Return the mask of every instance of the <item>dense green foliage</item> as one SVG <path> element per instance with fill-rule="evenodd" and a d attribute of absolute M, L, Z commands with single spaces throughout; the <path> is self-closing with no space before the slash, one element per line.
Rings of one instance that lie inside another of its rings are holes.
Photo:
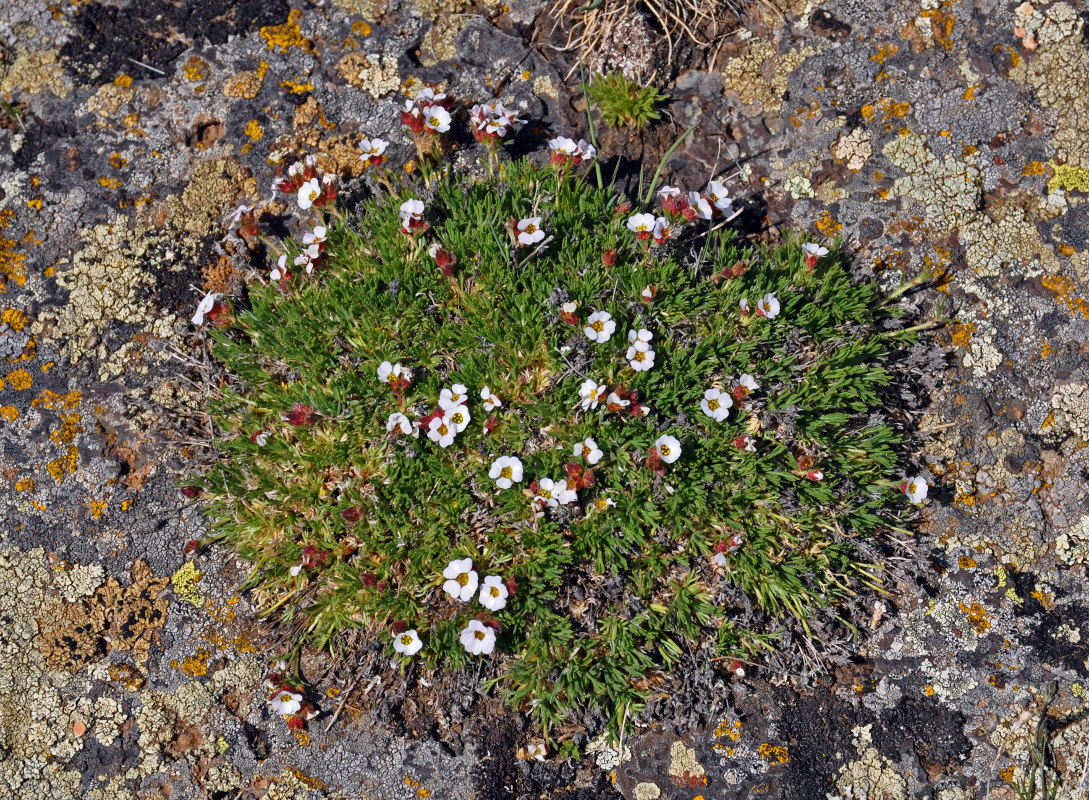
<path fill-rule="evenodd" d="M 587 90 L 587 94 L 600 110 L 603 121 L 611 127 L 616 128 L 626 125 L 639 129 L 646 126 L 649 122 L 660 118 L 657 106 L 669 97 L 652 86 L 643 86 L 621 74 L 595 76 Z"/>
<path fill-rule="evenodd" d="M 329 216 L 328 262 L 286 284 L 255 284 L 231 326 L 215 330 L 215 353 L 234 377 L 211 407 L 221 456 L 201 482 L 217 537 L 253 564 L 251 584 L 263 606 L 296 629 L 299 641 L 337 649 L 350 629 L 364 629 L 392 644 L 391 630 L 418 630 L 423 648 L 413 658 L 455 669 L 481 657 L 495 661 L 505 696 L 549 726 L 562 721 L 572 707 L 598 706 L 616 721 L 641 709 L 649 670 L 674 665 L 684 652 L 753 660 L 766 643 L 765 630 L 743 628 L 727 589 L 738 586 L 765 617 L 805 616 L 873 578 L 851 541 L 900 524 L 908 507 L 894 480 L 896 434 L 879 414 L 891 340 L 878 330 L 889 314 L 874 285 L 852 281 L 843 255 L 835 251 L 808 267 L 799 241 L 749 249 L 699 220 L 660 248 L 637 240 L 617 207 L 622 198 L 551 168 L 517 163 L 479 184 L 452 176 L 426 193 L 428 230 L 403 233 L 397 209 L 408 196 L 370 198 L 356 217 Z M 467 386 L 469 424 L 445 449 L 426 437 L 388 433 L 390 414 L 425 419 L 454 383 Z M 511 590 L 505 608 L 491 613 L 475 599 L 459 603 L 443 591 L 443 571 L 453 559 L 469 558 L 480 579 L 497 574 Z M 579 389 L 588 378 L 615 390 L 634 391 L 650 413 L 584 407 Z M 534 501 L 531 481 L 587 476 L 593 485 L 578 488 L 578 501 L 552 508 Z M 730 392 L 747 372 L 761 387 L 736 403 L 718 423 L 700 409 L 707 388 Z M 469 621 L 479 619 L 500 630 L 492 656 L 469 655 L 458 638 Z M 656 360 L 651 370 L 635 372 L 626 357 L 629 330 L 649 329 Z M 518 456 L 526 469 L 523 481 L 499 490 L 488 469 L 499 456 Z M 511 221 L 541 215 L 547 239 L 529 246 L 515 245 Z M 592 342 L 582 329 L 592 311 L 608 311 L 618 326 L 608 342 Z M 376 375 L 384 360 L 412 369 L 412 382 L 399 393 Z M 681 457 L 667 464 L 652 449 L 663 434 L 677 438 Z M 774 291 L 782 309 L 773 319 L 755 313 L 757 300 Z M 572 451 L 589 436 L 604 455 L 592 466 Z M 435 242 L 457 258 L 445 275 L 427 249 Z M 487 386 L 503 405 L 487 410 L 479 392 Z M 603 264 L 603 251 L 615 249 L 615 265 Z"/>

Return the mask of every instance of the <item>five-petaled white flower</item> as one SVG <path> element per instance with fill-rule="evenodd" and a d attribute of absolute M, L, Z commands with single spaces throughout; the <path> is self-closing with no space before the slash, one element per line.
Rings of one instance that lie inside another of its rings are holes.
<path fill-rule="evenodd" d="M 327 227 L 322 225 L 316 225 L 312 231 L 304 233 L 303 238 L 303 244 L 308 245 L 321 244 L 325 242 L 327 238 Z"/>
<path fill-rule="evenodd" d="M 673 463 L 681 456 L 681 447 L 679 442 L 675 437 L 668 435 L 662 435 L 655 442 L 655 446 L 662 461 L 666 463 Z"/>
<path fill-rule="evenodd" d="M 432 418 L 428 425 L 428 438 L 438 443 L 444 449 L 453 443 L 456 431 L 454 426 L 446 416 L 439 418 Z"/>
<path fill-rule="evenodd" d="M 445 418 L 449 425 L 453 428 L 456 433 L 462 432 L 467 426 L 471 418 L 469 411 L 465 405 L 458 405 L 446 411 Z"/>
<path fill-rule="evenodd" d="M 294 260 L 294 266 L 303 267 L 307 274 L 312 274 L 315 261 L 321 256 L 319 244 L 311 244 L 301 252 Z"/>
<path fill-rule="evenodd" d="M 306 210 L 310 208 L 321 193 L 321 182 L 315 177 L 303 183 L 298 192 L 297 198 L 298 204 L 301 210 Z"/>
<path fill-rule="evenodd" d="M 650 370 L 654 366 L 655 360 L 655 352 L 645 340 L 637 339 L 628 347 L 625 357 L 627 358 L 632 369 L 637 372 Z"/>
<path fill-rule="evenodd" d="M 422 107 L 421 111 L 426 127 L 439 133 L 444 133 L 450 129 L 451 117 L 448 111 L 440 105 L 428 105 Z"/>
<path fill-rule="evenodd" d="M 538 481 L 538 489 L 535 500 L 551 508 L 561 505 L 566 505 L 577 500 L 576 490 L 568 489 L 566 479 L 556 481 L 546 478 Z"/>
<path fill-rule="evenodd" d="M 764 295 L 757 303 L 757 313 L 769 319 L 773 319 L 779 314 L 780 308 L 780 304 L 773 291 Z"/>
<path fill-rule="evenodd" d="M 730 407 L 733 405 L 733 401 L 729 394 L 721 391 L 717 388 L 709 388 L 704 392 L 704 396 L 701 402 L 701 408 L 705 414 L 716 422 L 720 422 L 727 419 Z"/>
<path fill-rule="evenodd" d="M 408 417 L 404 414 L 400 412 L 394 412 L 388 417 L 386 425 L 387 431 L 391 433 L 397 431 L 402 435 L 412 435 L 415 429 Z"/>
<path fill-rule="evenodd" d="M 652 234 L 655 226 L 656 220 L 654 215 L 650 213 L 636 213 L 629 218 L 626 224 L 627 228 L 637 234 L 643 234 L 648 235 Z"/>
<path fill-rule="evenodd" d="M 450 389 L 445 388 L 440 392 L 439 403 L 440 408 L 444 410 L 449 410 L 457 406 L 466 404 L 467 398 L 467 388 L 461 384 L 454 384 Z"/>
<path fill-rule="evenodd" d="M 407 656 L 412 656 L 422 648 L 423 644 L 416 629 L 411 629 L 398 634 L 393 634 L 395 651 Z"/>
<path fill-rule="evenodd" d="M 512 456 L 502 456 L 494 460 L 489 470 L 489 477 L 495 481 L 497 486 L 502 489 L 509 489 L 514 483 L 521 482 L 523 475 L 523 465 L 519 458 Z"/>
<path fill-rule="evenodd" d="M 817 259 L 828 254 L 828 248 L 812 242 L 808 242 L 802 245 L 802 248 L 808 258 Z"/>
<path fill-rule="evenodd" d="M 502 402 L 500 398 L 490 390 L 489 386 L 484 386 L 480 392 L 480 396 L 484 403 L 486 410 L 490 412 L 497 408 L 502 406 Z"/>
<path fill-rule="evenodd" d="M 363 139 L 358 143 L 361 151 L 360 159 L 365 161 L 382 156 L 390 143 L 380 138 Z"/>
<path fill-rule="evenodd" d="M 490 611 L 499 611 L 505 607 L 509 593 L 500 576 L 493 575 L 485 577 L 479 593 L 479 602 Z"/>
<path fill-rule="evenodd" d="M 281 690 L 271 697 L 270 703 L 274 713 L 285 715 L 293 715 L 301 709 L 302 695 L 285 690 Z"/>
<path fill-rule="evenodd" d="M 715 207 L 721 211 L 727 211 L 731 206 L 731 202 L 728 197 L 728 190 L 721 182 L 715 181 L 710 181 L 707 187 L 707 198 Z"/>
<path fill-rule="evenodd" d="M 678 188 L 666 185 L 661 188 L 657 193 L 661 198 L 665 199 L 679 195 L 682 191 Z"/>
<path fill-rule="evenodd" d="M 749 393 L 754 392 L 760 389 L 760 385 L 750 373 L 742 373 L 738 381 L 738 385 L 744 388 Z"/>
<path fill-rule="evenodd" d="M 220 295 L 214 292 L 208 292 L 199 302 L 196 311 L 191 321 L 193 325 L 198 326 L 203 324 L 205 314 L 211 311 L 215 304 L 216 300 Z"/>
<path fill-rule="evenodd" d="M 471 557 L 458 560 L 452 560 L 443 571 L 443 576 L 446 580 L 443 585 L 443 589 L 452 599 L 467 602 L 472 599 L 477 590 L 479 580 L 477 572 L 474 570 Z"/>
<path fill-rule="evenodd" d="M 576 154 L 578 147 L 574 140 L 564 136 L 560 136 L 549 140 L 548 145 L 553 154 L 565 156 L 572 156 Z"/>
<path fill-rule="evenodd" d="M 478 620 L 470 620 L 467 626 L 460 634 L 460 641 L 470 655 L 488 655 L 494 650 L 495 642 L 495 633 L 493 629 L 485 625 Z"/>
<path fill-rule="evenodd" d="M 656 218 L 652 231 L 652 236 L 656 244 L 662 244 L 672 238 L 674 234 L 674 230 L 672 225 L 666 217 L 660 216 Z"/>
<path fill-rule="evenodd" d="M 272 280 L 280 280 L 288 274 L 287 265 L 287 254 L 285 253 L 280 256 L 277 262 L 277 266 L 272 270 L 270 276 Z"/>
<path fill-rule="evenodd" d="M 380 382 L 389 384 L 400 378 L 404 377 L 407 372 L 399 363 L 393 364 L 388 361 L 383 361 L 378 368 L 377 375 Z"/>
<path fill-rule="evenodd" d="M 606 386 L 598 383 L 592 379 L 587 379 L 580 385 L 579 394 L 581 398 L 581 404 L 584 410 L 596 409 L 604 397 L 606 392 Z"/>
<path fill-rule="evenodd" d="M 425 208 L 424 202 L 418 199 L 410 199 L 401 204 L 399 211 L 403 226 L 406 227 L 409 221 L 420 221 Z"/>
<path fill-rule="evenodd" d="M 603 452 L 598 447 L 594 439 L 587 437 L 584 441 L 578 442 L 574 445 L 573 452 L 576 457 L 584 457 L 589 464 L 594 465 L 598 463 L 603 456 Z"/>
<path fill-rule="evenodd" d="M 517 224 L 517 228 L 518 232 L 517 239 L 520 244 L 525 246 L 534 244 L 544 239 L 545 235 L 544 231 L 540 229 L 541 217 L 522 218 Z"/>
<path fill-rule="evenodd" d="M 616 327 L 616 323 L 612 320 L 609 312 L 605 311 L 595 311 L 590 315 L 584 328 L 585 335 L 592 341 L 603 343 L 609 340 Z"/>
<path fill-rule="evenodd" d="M 589 161 L 594 159 L 597 153 L 596 148 L 591 144 L 582 139 L 580 139 L 577 144 L 575 153 L 582 161 Z"/>
<path fill-rule="evenodd" d="M 750 312 L 750 306 L 749 302 L 747 298 L 742 298 L 739 303 L 739 308 L 742 314 L 748 315 Z"/>
<path fill-rule="evenodd" d="M 690 191 L 688 197 L 690 206 L 695 209 L 699 217 L 706 220 L 712 219 L 713 215 L 713 210 L 709 200 L 705 197 L 701 196 L 698 192 Z"/>
<path fill-rule="evenodd" d="M 606 496 L 602 496 L 594 499 L 593 504 L 596 510 L 603 512 L 607 510 L 608 508 L 616 506 L 616 502 L 612 499 Z"/>
<path fill-rule="evenodd" d="M 926 499 L 928 492 L 928 484 L 924 477 L 917 476 L 903 483 L 902 489 L 909 502 L 916 504 L 920 504 Z"/>

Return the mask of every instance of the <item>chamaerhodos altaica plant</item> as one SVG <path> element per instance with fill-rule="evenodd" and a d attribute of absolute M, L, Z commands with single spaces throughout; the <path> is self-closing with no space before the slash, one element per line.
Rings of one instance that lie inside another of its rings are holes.
<path fill-rule="evenodd" d="M 581 709 L 596 708 L 618 726 L 639 716 L 654 672 L 675 666 L 684 655 L 749 664 L 769 645 L 768 631 L 740 624 L 739 589 L 764 620 L 806 616 L 878 579 L 852 542 L 903 526 L 926 485 L 897 478 L 897 433 L 883 417 L 881 390 L 891 381 L 886 359 L 903 336 L 891 301 L 871 283 L 852 278 L 845 253 L 792 237 L 775 246 L 745 246 L 729 233 L 726 189 L 714 180 L 703 194 L 663 187 L 660 215 L 644 211 L 585 173 L 594 149 L 560 136 L 546 165 L 515 160 L 479 182 L 448 171 L 371 196 L 352 215 L 338 210 L 312 159 L 294 164 L 279 186 L 314 216 L 301 243 L 289 241 L 270 281 L 254 282 L 245 305 L 218 315 L 213 350 L 231 376 L 210 406 L 219 458 L 194 484 L 206 497 L 214 537 L 254 565 L 248 584 L 263 610 L 286 624 L 299 646 L 339 649 L 361 633 L 385 643 L 388 657 L 450 671 L 488 660 L 494 687 L 548 731 Z M 279 707 L 297 710 L 296 682 L 274 676 Z"/>

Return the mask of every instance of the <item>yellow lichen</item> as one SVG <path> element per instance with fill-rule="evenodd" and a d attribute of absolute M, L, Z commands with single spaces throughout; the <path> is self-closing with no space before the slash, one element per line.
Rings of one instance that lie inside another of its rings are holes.
<path fill-rule="evenodd" d="M 1047 183 L 1048 192 L 1054 192 L 1060 190 L 1068 191 L 1089 192 L 1089 169 L 1066 164 L 1057 164 L 1048 162 L 1054 173 Z"/>
<path fill-rule="evenodd" d="M 183 67 L 183 74 L 186 79 L 191 82 L 198 82 L 207 78 L 211 71 L 210 65 L 203 59 L 194 55 L 189 58 Z"/>
<path fill-rule="evenodd" d="M 20 368 L 13 371 L 6 376 L 5 380 L 7 384 L 16 390 L 25 390 L 31 388 L 33 381 L 32 377 L 26 369 Z"/>
<path fill-rule="evenodd" d="M 0 293 L 6 293 L 8 281 L 14 282 L 19 288 L 25 286 L 26 280 L 25 253 L 20 250 L 16 242 L 6 238 L 2 235 L 2 231 L 11 224 L 14 212 L 10 209 L 0 210 Z"/>
<path fill-rule="evenodd" d="M 282 52 L 286 52 L 292 48 L 298 48 L 306 52 L 312 52 L 313 44 L 302 34 L 299 22 L 303 11 L 294 8 L 289 14 L 288 18 L 282 25 L 262 27 L 259 32 L 261 37 L 265 40 L 269 49 L 274 50 L 278 49 Z"/>
<path fill-rule="evenodd" d="M 176 594 L 182 599 L 198 607 L 203 607 L 205 599 L 196 586 L 201 577 L 201 573 L 196 568 L 194 562 L 188 561 L 171 576 L 171 584 Z"/>

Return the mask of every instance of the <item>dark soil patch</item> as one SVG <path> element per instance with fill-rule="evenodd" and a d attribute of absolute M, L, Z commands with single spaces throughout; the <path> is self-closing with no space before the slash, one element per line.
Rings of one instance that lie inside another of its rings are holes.
<path fill-rule="evenodd" d="M 855 709 L 841 701 L 830 693 L 831 686 L 825 686 L 814 693 L 801 695 L 786 694 L 775 701 L 783 709 L 778 731 L 789 752 L 789 766 L 780 779 L 778 797 L 782 800 L 811 800 L 834 790 L 834 781 L 843 762 L 836 760 L 835 753 L 848 754 L 853 753 L 852 728 L 861 722 Z"/>
<path fill-rule="evenodd" d="M 137 0 L 124 8 L 98 3 L 83 7 L 74 18 L 74 25 L 79 34 L 62 47 L 63 64 L 80 80 L 110 79 L 119 73 L 126 73 L 144 80 L 156 80 L 167 76 L 132 63 L 138 61 L 169 75 L 171 62 L 192 45 L 207 40 L 213 44 L 224 44 L 229 36 L 243 34 L 256 28 L 284 23 L 289 11 L 287 0 Z"/>
<path fill-rule="evenodd" d="M 1011 582 L 1023 603 L 1015 609 L 1016 616 L 1028 622 L 1023 643 L 1034 648 L 1038 654 L 1038 662 L 1072 671 L 1084 677 L 1087 673 L 1085 662 L 1089 652 L 1089 609 L 1077 604 L 1071 605 L 1060 604 L 1066 593 L 1052 588 L 1056 595 L 1056 606 L 1045 607 L 1038 598 L 1033 596 L 1037 577 L 1031 572 L 1011 574 Z M 1078 630 L 1081 635 L 1080 641 L 1073 643 L 1057 632 L 1062 625 Z"/>
<path fill-rule="evenodd" d="M 874 744 L 881 753 L 897 762 L 904 750 L 913 751 L 931 781 L 957 770 L 970 753 L 971 745 L 963 730 L 966 721 L 962 713 L 945 708 L 935 699 L 922 696 L 907 696 L 870 730 Z"/>

